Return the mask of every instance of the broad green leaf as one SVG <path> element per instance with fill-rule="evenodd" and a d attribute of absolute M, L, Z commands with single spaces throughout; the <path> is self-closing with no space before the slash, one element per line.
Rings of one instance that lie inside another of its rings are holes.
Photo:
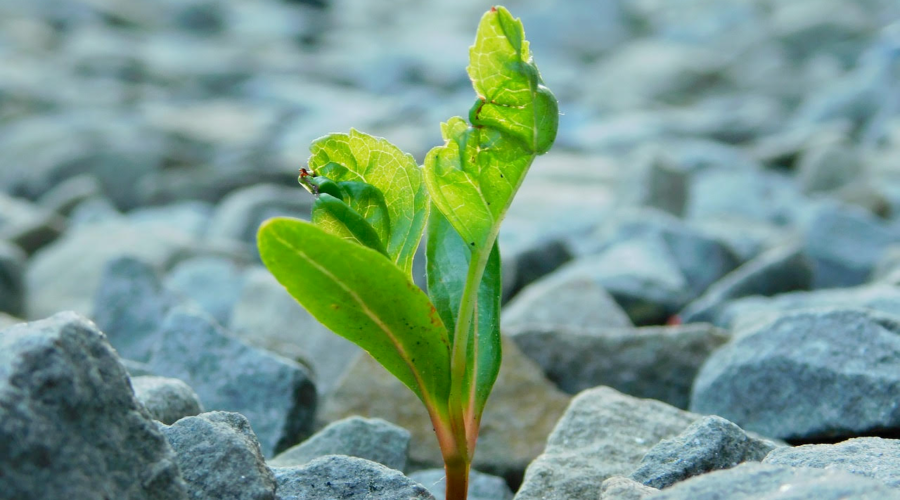
<path fill-rule="evenodd" d="M 368 247 L 381 253 L 387 255 L 379 235 L 370 223 L 358 212 L 344 202 L 327 193 L 321 193 L 313 206 L 311 219 L 314 224 L 329 233 L 349 241 Z"/>
<path fill-rule="evenodd" d="M 404 273 L 382 254 L 334 235 L 308 222 L 286 218 L 275 218 L 263 223 L 258 234 L 258 245 L 263 262 L 275 277 L 300 304 L 325 326 L 363 348 L 415 393 L 432 412 L 445 415 L 450 386 L 449 366 L 450 350 L 448 334 L 439 315 L 424 293 L 410 281 Z"/>
<path fill-rule="evenodd" d="M 470 64 L 468 71 L 479 98 L 470 112 L 471 126 L 457 116 L 441 126 L 446 144 L 430 150 L 425 162 L 425 179 L 434 203 L 472 249 L 485 249 L 492 244 L 500 224 L 534 157 L 547 151 L 554 141 L 558 126 L 558 109 L 555 97 L 543 84 L 539 72 L 532 59 L 521 23 L 501 6 L 483 15 L 474 45 L 470 50 Z"/>
<path fill-rule="evenodd" d="M 412 156 L 404 153 L 385 139 L 377 138 L 351 129 L 350 134 L 332 134 L 316 140 L 311 146 L 310 168 L 318 174 L 337 182 L 358 181 L 372 185 L 382 193 L 389 215 L 389 236 L 383 241 L 389 257 L 410 277 L 412 273 L 412 261 L 423 232 L 429 209 L 427 190 L 424 183 L 422 172 Z"/>
<path fill-rule="evenodd" d="M 465 406 L 479 419 L 499 371 L 501 360 L 501 343 L 499 323 L 501 290 L 501 272 L 499 248 L 496 242 L 493 247 L 479 287 L 475 318 L 470 329 L 467 362 L 469 378 L 465 384 L 469 398 Z M 427 229 L 427 246 L 426 250 L 429 294 L 446 327 L 452 331 L 454 328 L 471 256 L 470 250 L 448 221 L 436 210 L 431 213 Z"/>

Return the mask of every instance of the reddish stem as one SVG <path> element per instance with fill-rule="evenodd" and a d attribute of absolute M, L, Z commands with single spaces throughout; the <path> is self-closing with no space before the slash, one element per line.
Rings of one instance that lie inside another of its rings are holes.
<path fill-rule="evenodd" d="M 467 500 L 468 485 L 469 467 L 469 462 L 461 459 L 452 461 L 445 461 L 446 485 L 446 500 Z"/>

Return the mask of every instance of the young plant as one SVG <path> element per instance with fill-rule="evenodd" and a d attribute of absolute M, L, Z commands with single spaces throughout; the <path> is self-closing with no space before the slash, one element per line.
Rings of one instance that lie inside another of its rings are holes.
<path fill-rule="evenodd" d="M 531 56 L 521 22 L 502 7 L 494 7 L 481 18 L 467 71 L 478 96 L 467 121 L 457 116 L 441 125 L 445 144 L 430 150 L 423 166 L 385 140 L 357 132 L 328 135 L 313 142 L 308 168 L 301 169 L 300 183 L 317 197 L 310 222 L 287 218 L 270 219 L 259 229 L 258 244 L 263 262 L 289 293 L 326 327 L 359 345 L 418 396 L 430 415 L 445 463 L 447 500 L 464 500 L 467 494 L 468 476 L 476 445 L 482 412 L 498 373 L 501 359 L 500 328 L 501 267 L 497 239 L 500 225 L 533 159 L 551 148 L 558 128 L 558 101 L 544 85 Z M 426 229 L 428 296 L 412 283 L 412 258 Z"/>

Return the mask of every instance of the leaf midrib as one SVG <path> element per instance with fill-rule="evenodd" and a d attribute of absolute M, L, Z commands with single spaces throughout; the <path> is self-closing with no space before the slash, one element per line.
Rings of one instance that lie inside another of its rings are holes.
<path fill-rule="evenodd" d="M 307 254 L 274 232 L 273 238 L 286 247 L 299 255 L 319 271 L 329 278 L 349 295 L 359 306 L 365 314 L 371 320 L 386 334 L 403 359 L 416 381 L 419 387 L 420 396 L 431 406 L 429 393 L 425 388 L 423 380 L 411 361 L 410 357 L 403 346 L 394 335 L 391 330 L 378 315 L 373 312 L 360 297 L 341 280 L 327 269 L 319 264 Z"/>

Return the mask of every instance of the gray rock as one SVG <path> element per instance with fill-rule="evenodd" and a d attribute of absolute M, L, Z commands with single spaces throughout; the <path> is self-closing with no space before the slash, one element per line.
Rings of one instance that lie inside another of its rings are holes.
<path fill-rule="evenodd" d="M 659 324 L 665 322 L 693 298 L 694 294 L 663 239 L 657 236 L 647 236 L 626 240 L 609 246 L 602 253 L 579 258 L 559 269 L 558 273 L 563 276 L 587 277 L 609 292 L 635 325 Z"/>
<path fill-rule="evenodd" d="M 409 431 L 381 419 L 371 419 L 355 416 L 332 423 L 302 443 L 286 450 L 269 461 L 269 465 L 275 467 L 286 467 L 303 465 L 317 458 L 328 455 L 343 455 L 366 459 L 400 471 L 405 470 L 411 435 Z"/>
<path fill-rule="evenodd" d="M 198 201 L 186 201 L 162 206 L 143 207 L 130 211 L 127 215 L 129 222 L 142 228 L 149 227 L 158 227 L 162 229 L 174 229 L 193 236 L 202 237 L 205 233 L 210 221 L 213 209 L 212 205 Z"/>
<path fill-rule="evenodd" d="M 791 448 L 785 447 L 774 449 L 764 458 L 763 463 L 801 467 L 841 470 L 854 474 L 875 479 L 893 488 L 900 488 L 900 469 L 897 465 L 900 460 L 900 441 L 875 437 L 864 437 L 852 439 L 836 444 L 805 445 Z"/>
<path fill-rule="evenodd" d="M 630 478 L 643 484 L 658 489 L 663 489 L 688 478 L 716 470 L 732 468 L 743 462 L 753 461 L 758 462 L 763 460 L 770 451 L 777 447 L 775 443 L 755 438 L 749 435 L 736 425 L 720 417 L 714 416 L 707 416 L 695 422 L 683 432 L 674 438 L 663 440 L 647 452 Z"/>
<path fill-rule="evenodd" d="M 134 378 L 135 377 L 148 376 L 155 377 L 156 375 L 146 363 L 122 358 L 121 362 L 128 372 L 130 377 Z"/>
<path fill-rule="evenodd" d="M 338 498 L 352 500 L 394 500 L 398 499 L 411 500 L 416 499 L 431 500 L 435 499 L 426 488 L 405 476 L 398 471 L 373 462 L 358 458 L 336 455 L 332 455 L 319 458 L 303 466 L 280 468 L 273 468 L 277 484 L 278 500 L 330 500 Z"/>
<path fill-rule="evenodd" d="M 524 354 L 540 365 L 549 379 L 565 392 L 572 394 L 600 385 L 605 385 L 632 396 L 656 399 L 680 408 L 687 408 L 694 378 L 707 357 L 730 338 L 725 332 L 708 324 L 699 324 L 664 327 L 647 327 L 635 329 L 594 327 L 586 328 L 559 327 L 545 324 L 523 325 L 513 327 L 504 327 L 504 334 L 515 342 Z"/>
<path fill-rule="evenodd" d="M 131 383 L 137 398 L 147 409 L 154 419 L 169 425 L 184 417 L 194 416 L 203 412 L 202 405 L 198 397 L 190 387 L 181 380 L 163 377 L 151 376 L 136 376 L 132 374 Z"/>
<path fill-rule="evenodd" d="M 896 318 L 860 309 L 822 309 L 787 313 L 740 336 L 710 356 L 695 381 L 690 408 L 700 413 L 720 415 L 748 430 L 776 438 L 806 440 L 851 436 L 900 426 L 900 409 L 896 404 L 896 395 L 900 387 L 900 324 Z"/>
<path fill-rule="evenodd" d="M 104 197 L 93 197 L 80 202 L 71 210 L 69 217 L 69 230 L 99 223 L 116 221 L 123 222 L 126 220 L 123 215 L 114 205 L 110 200 Z"/>
<path fill-rule="evenodd" d="M 61 309 L 72 309 L 79 313 L 90 314 L 94 304 L 94 298 L 101 280 L 102 270 L 108 261 L 123 256 L 131 256 L 144 261 L 157 268 L 165 268 L 180 256 L 195 250 L 199 252 L 196 240 L 180 232 L 156 229 L 143 230 L 131 227 L 123 223 L 113 221 L 70 230 L 61 238 L 32 257 L 25 274 L 27 315 L 32 318 L 46 316 Z"/>
<path fill-rule="evenodd" d="M 739 217 L 723 216 L 694 221 L 693 226 L 704 233 L 726 244 L 732 251 L 741 263 L 746 263 L 768 250 L 788 245 L 800 239 L 793 229 L 763 221 L 758 221 Z"/>
<path fill-rule="evenodd" d="M 890 245 L 900 242 L 900 231 L 894 230 L 863 209 L 834 203 L 823 202 L 815 205 L 804 215 L 801 225 L 806 243 L 806 252 L 815 261 L 814 288 L 848 287 L 863 283 L 869 276 L 882 254 Z"/>
<path fill-rule="evenodd" d="M 514 326 L 547 325 L 592 328 L 614 327 L 626 328 L 632 326 L 630 319 L 608 292 L 588 277 L 552 273 L 526 287 L 503 308 L 501 321 L 504 329 Z"/>
<path fill-rule="evenodd" d="M 771 298 L 761 297 L 748 297 L 727 303 L 718 316 L 717 321 L 721 326 L 732 329 L 737 334 L 755 325 L 770 321 L 778 317 L 783 313 L 805 308 L 860 307 L 900 316 L 900 291 L 896 287 L 881 283 L 848 288 L 819 290 L 807 292 L 794 292 L 777 295 Z"/>
<path fill-rule="evenodd" d="M 239 413 L 221 412 L 211 412 L 181 419 L 170 426 L 161 426 L 162 431 L 176 452 L 178 463 L 188 487 L 190 498 L 200 500 L 230 499 L 235 500 L 275 500 L 276 483 L 274 475 L 264 461 L 259 444 L 247 419 Z"/>
<path fill-rule="evenodd" d="M 138 113 L 127 114 L 115 111 L 111 105 L 105 110 L 94 105 L 92 110 L 80 105 L 78 110 L 59 112 L 41 113 L 16 122 L 14 126 L 7 127 L 0 148 L 3 153 L 4 175 L 0 182 L 0 188 L 35 200 L 63 179 L 86 173 L 94 175 L 120 208 L 126 209 L 135 206 L 138 199 L 136 193 L 142 177 L 159 168 L 165 150 L 160 136 L 147 129 L 143 122 L 135 117 Z"/>
<path fill-rule="evenodd" d="M 181 262 L 170 270 L 165 280 L 166 287 L 194 301 L 222 325 L 229 325 L 231 318 L 232 310 L 240 299 L 245 279 L 244 270 L 232 260 L 222 257 L 209 256 L 185 260 Z"/>
<path fill-rule="evenodd" d="M 186 499 L 185 485 L 172 450 L 148 413 L 132 394 L 126 371 L 103 334 L 89 321 L 72 313 L 61 313 L 48 319 L 10 327 L 0 333 L 0 467 L 0 489 L 7 498 L 85 498 Z"/>
<path fill-rule="evenodd" d="M 100 284 L 97 291 L 93 317 L 98 326 L 107 334 L 111 343 L 121 355 L 129 359 L 144 362 L 148 360 L 151 352 L 159 340 L 158 330 L 167 312 L 183 301 L 163 287 L 154 268 L 146 263 L 132 257 L 122 257 L 110 261 L 104 269 Z"/>
<path fill-rule="evenodd" d="M 694 177 L 690 187 L 691 196 L 685 211 L 685 217 L 691 220 L 701 220 L 712 217 L 731 216 L 783 225 L 794 221 L 804 202 L 803 197 L 790 178 L 776 172 L 760 170 L 720 170 L 705 172 Z"/>
<path fill-rule="evenodd" d="M 838 470 L 821 470 L 752 463 L 746 463 L 731 469 L 717 471 L 692 478 L 667 489 L 646 497 L 649 500 L 717 500 L 726 498 L 730 500 L 754 500 L 764 498 L 782 498 L 794 500 L 841 500 L 851 498 L 855 500 L 894 500 L 900 498 L 900 494 L 874 480 L 863 478 Z"/>
<path fill-rule="evenodd" d="M 689 194 L 689 174 L 681 169 L 661 151 L 642 151 L 632 168 L 622 170 L 619 185 L 620 192 L 616 200 L 625 205 L 651 207 L 678 216 L 682 216 Z"/>
<path fill-rule="evenodd" d="M 148 363 L 152 370 L 160 375 L 184 380 L 197 394 L 207 410 L 237 411 L 247 417 L 259 439 L 264 454 L 268 457 L 295 444 L 308 435 L 313 423 L 317 400 L 315 388 L 306 371 L 303 367 L 291 361 L 250 346 L 228 335 L 210 317 L 182 308 L 174 308 L 164 319 Z"/>
<path fill-rule="evenodd" d="M 809 289 L 812 283 L 813 273 L 812 262 L 796 244 L 770 250 L 736 269 L 711 286 L 705 293 L 687 306 L 679 315 L 683 322 L 715 322 L 719 311 L 727 301 L 743 297 L 755 295 L 770 296 L 781 293 Z"/>
<path fill-rule="evenodd" d="M 237 336 L 252 345 L 269 350 L 287 358 L 297 360 L 309 366 L 320 394 L 328 393 L 337 383 L 355 355 L 362 350 L 351 342 L 331 332 L 307 312 L 277 281 L 265 268 L 248 268 L 240 298 L 233 308 L 229 329 Z"/>
<path fill-rule="evenodd" d="M 600 500 L 643 500 L 659 490 L 646 486 L 638 482 L 624 477 L 614 476 L 603 481 L 600 488 Z"/>
<path fill-rule="evenodd" d="M 655 210 L 644 209 L 642 210 L 625 210 L 612 213 L 608 222 L 600 226 L 591 238 L 598 244 L 601 252 L 607 246 L 636 239 L 650 238 L 663 240 L 671 258 L 685 278 L 693 294 L 699 295 L 710 285 L 738 266 L 738 259 L 727 246 L 687 224 L 675 217 Z M 590 249 L 588 245 L 582 252 Z"/>
<path fill-rule="evenodd" d="M 90 199 L 103 197 L 103 189 L 96 177 L 89 174 L 83 174 L 72 177 L 61 182 L 42 195 L 36 202 L 42 207 L 64 216 L 68 216 L 76 206 L 85 201 Z"/>
<path fill-rule="evenodd" d="M 16 315 L 22 315 L 24 311 L 24 290 L 23 277 L 27 256 L 17 245 L 0 240 L 0 312 Z"/>
<path fill-rule="evenodd" d="M 558 390 L 544 378 L 539 367 L 521 353 L 513 342 L 503 338 L 503 363 L 484 412 L 479 434 L 477 450 L 472 466 L 478 470 L 502 477 L 512 484 L 520 484 L 525 468 L 543 449 L 547 437 L 571 398 Z M 409 456 L 409 469 L 443 467 L 443 461 L 429 416 L 421 402 L 411 391 L 367 354 L 362 354 L 356 359 L 331 393 L 326 396 L 317 418 L 326 423 L 355 415 L 381 418 L 409 430 L 412 437 Z"/>
<path fill-rule="evenodd" d="M 540 278 L 549 274 L 573 258 L 572 252 L 564 241 L 551 237 L 543 237 L 537 241 L 521 242 L 513 244 L 501 242 L 501 252 L 503 256 L 503 274 L 510 276 L 503 279 L 503 301 L 515 295 L 522 289 Z"/>
<path fill-rule="evenodd" d="M 581 393 L 575 397 L 548 439 L 544 453 L 529 465 L 523 483 L 516 496 L 516 500 L 559 499 L 580 500 L 597 498 L 599 485 L 606 479 L 613 476 L 624 476 L 632 472 L 646 452 L 663 439 L 673 437 L 681 432 L 699 417 L 657 401 L 632 398 L 607 387 L 599 387 Z"/>
<path fill-rule="evenodd" d="M 15 244 L 21 248 L 27 253 L 31 254 L 56 239 L 65 230 L 66 224 L 65 219 L 56 214 L 23 199 L 13 198 L 0 193 L 0 240 L 5 240 Z"/>
<path fill-rule="evenodd" d="M 845 144 L 837 144 L 833 143 L 820 145 L 809 149 L 800 157 L 796 166 L 798 183 L 801 190 L 806 193 L 834 191 L 842 187 L 857 181 L 865 174 L 862 159 L 857 151 Z"/>
<path fill-rule="evenodd" d="M 224 198 L 217 207 L 207 230 L 208 236 L 236 240 L 255 245 L 257 231 L 262 222 L 272 217 L 281 216 L 289 216 L 308 219 L 314 198 L 296 188 L 276 185 L 260 184 L 235 191 Z"/>
<path fill-rule="evenodd" d="M 470 469 L 468 491 L 468 500 L 512 500 L 513 495 L 505 481 L 501 478 Z M 409 474 L 409 478 L 425 486 L 434 496 L 436 500 L 445 500 L 446 485 L 444 469 L 429 469 L 419 471 Z"/>
<path fill-rule="evenodd" d="M 17 324 L 25 322 L 20 319 L 7 314 L 0 311 L 0 330 L 4 329 Z"/>

